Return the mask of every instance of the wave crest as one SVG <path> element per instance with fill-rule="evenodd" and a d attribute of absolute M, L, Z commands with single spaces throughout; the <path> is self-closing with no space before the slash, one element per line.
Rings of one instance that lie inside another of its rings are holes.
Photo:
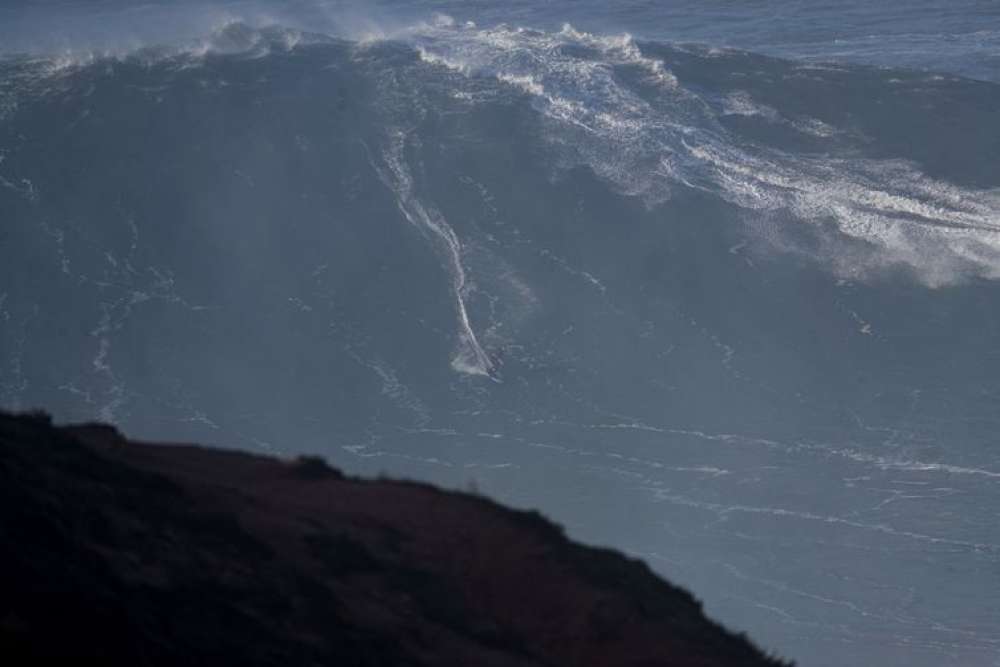
<path fill-rule="evenodd" d="M 630 35 L 596 36 L 566 25 L 555 33 L 503 25 L 489 28 L 443 22 L 417 28 L 409 36 L 422 60 L 467 77 L 491 77 L 527 96 L 546 122 L 543 132 L 557 164 L 566 168 L 584 164 L 623 194 L 642 197 L 652 206 L 669 200 L 679 187 L 709 192 L 744 210 L 752 229 L 762 231 L 773 247 L 810 253 L 844 277 L 863 278 L 892 267 L 906 266 L 923 284 L 934 287 L 952 284 L 969 277 L 1000 278 L 1000 191 L 966 188 L 929 177 L 916 166 L 901 160 L 856 157 L 853 150 L 834 143 L 843 131 L 817 119 L 791 116 L 755 100 L 745 91 L 730 93 L 717 102 L 705 92 L 685 87 L 661 59 L 649 57 Z M 830 144 L 829 151 L 819 155 L 788 152 L 745 138 L 722 123 L 725 116 L 756 118 Z M 821 252 L 794 244 L 789 217 L 808 225 L 824 238 Z M 840 234 L 831 236 L 825 232 L 831 222 Z"/>

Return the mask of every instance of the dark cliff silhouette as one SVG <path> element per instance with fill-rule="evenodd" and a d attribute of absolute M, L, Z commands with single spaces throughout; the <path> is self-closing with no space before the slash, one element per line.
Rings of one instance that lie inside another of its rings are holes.
<path fill-rule="evenodd" d="M 568 541 L 559 528 L 536 513 L 509 510 L 478 496 L 443 491 L 420 483 L 352 479 L 312 457 L 289 461 L 191 446 L 137 444 L 105 425 L 54 427 L 46 414 L 0 415 L 0 644 L 5 664 L 29 665 L 52 659 L 106 665 L 609 665 L 780 665 L 747 641 L 707 619 L 693 596 L 655 576 L 646 565 L 609 550 L 584 547 Z"/>

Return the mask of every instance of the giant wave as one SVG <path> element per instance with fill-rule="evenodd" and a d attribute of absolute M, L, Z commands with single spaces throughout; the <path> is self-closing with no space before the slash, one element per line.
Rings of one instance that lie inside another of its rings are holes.
<path fill-rule="evenodd" d="M 411 475 L 459 486 L 471 479 L 511 503 L 542 506 L 580 537 L 630 548 L 706 596 L 710 611 L 806 664 L 888 661 L 965 664 L 996 654 L 996 610 L 969 573 L 996 566 L 1000 539 L 990 514 L 1000 462 L 992 441 L 1000 365 L 995 281 L 1000 275 L 1000 178 L 996 171 L 1000 89 L 995 83 L 912 70 L 786 60 L 749 52 L 555 28 L 475 24 L 440 16 L 351 38 L 233 20 L 201 39 L 132 49 L 5 57 L 0 63 L 0 403 L 9 408 L 45 404 L 61 418 L 113 420 L 133 432 L 275 450 L 290 447 L 324 453 L 351 470 Z"/>

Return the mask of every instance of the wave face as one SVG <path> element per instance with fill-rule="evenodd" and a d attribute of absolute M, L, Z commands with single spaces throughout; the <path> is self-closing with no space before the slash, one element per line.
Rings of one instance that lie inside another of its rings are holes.
<path fill-rule="evenodd" d="M 61 419 L 105 419 L 136 433 L 286 452 L 318 452 L 356 473 L 386 472 L 460 486 L 470 481 L 508 503 L 543 507 L 580 538 L 629 550 L 704 597 L 709 612 L 804 665 L 871 664 L 970 665 L 1000 660 L 1000 618 L 987 580 L 1000 566 L 1000 452 L 996 447 L 1000 274 L 1000 86 L 989 81 L 908 69 L 794 59 L 558 26 L 531 28 L 440 17 L 354 38 L 236 21 L 205 37 L 103 55 L 23 56 L 0 60 L 0 402 L 5 408 L 47 406 Z"/>

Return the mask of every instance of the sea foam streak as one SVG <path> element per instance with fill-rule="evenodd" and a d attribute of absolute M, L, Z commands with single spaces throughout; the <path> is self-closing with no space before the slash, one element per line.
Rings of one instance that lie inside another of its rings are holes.
<path fill-rule="evenodd" d="M 450 365 L 457 371 L 472 375 L 488 376 L 493 366 L 489 357 L 482 348 L 472 327 L 465 304 L 465 292 L 467 288 L 466 274 L 462 261 L 462 248 L 459 238 L 440 212 L 423 204 L 414 192 L 413 180 L 405 160 L 406 132 L 397 129 L 389 137 L 388 146 L 383 155 L 384 162 L 388 169 L 373 164 L 381 179 L 395 194 L 398 208 L 408 222 L 417 228 L 440 248 L 443 253 L 451 279 L 458 324 L 458 347 Z"/>

